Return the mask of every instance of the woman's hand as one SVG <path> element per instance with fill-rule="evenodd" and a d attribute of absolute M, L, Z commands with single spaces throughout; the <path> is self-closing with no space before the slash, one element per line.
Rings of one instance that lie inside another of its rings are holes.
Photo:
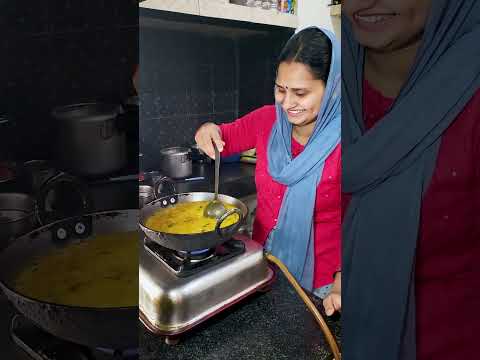
<path fill-rule="evenodd" d="M 336 311 L 341 312 L 341 272 L 336 272 L 334 282 L 332 289 L 330 293 L 323 301 L 323 305 L 327 316 L 333 315 Z"/>
<path fill-rule="evenodd" d="M 195 140 L 200 149 L 207 154 L 210 158 L 215 159 L 215 153 L 212 142 L 216 142 L 215 143 L 220 153 L 222 152 L 225 144 L 221 137 L 221 132 L 220 127 L 213 123 L 205 123 L 198 129 L 195 136 Z"/>

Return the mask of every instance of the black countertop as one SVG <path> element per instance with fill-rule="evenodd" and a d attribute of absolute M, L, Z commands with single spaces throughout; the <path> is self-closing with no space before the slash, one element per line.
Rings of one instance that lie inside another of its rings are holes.
<path fill-rule="evenodd" d="M 228 195 L 239 198 L 256 193 L 254 178 L 255 170 L 255 164 L 238 163 L 222 163 L 220 169 L 219 193 Z M 214 168 L 212 163 L 203 164 L 193 163 L 192 175 L 187 179 L 201 177 L 205 179 L 189 181 L 180 179 L 174 181 L 177 193 L 194 192 L 214 192 Z"/>
<path fill-rule="evenodd" d="M 138 182 L 135 175 L 130 175 L 136 171 L 125 173 L 120 173 L 116 180 L 107 179 L 92 181 L 87 181 L 83 180 L 87 185 L 89 189 L 92 202 L 92 211 L 112 210 L 130 208 L 136 208 L 138 205 Z M 254 178 L 255 170 L 255 165 L 242 163 L 222 163 L 220 171 L 220 177 L 219 192 L 228 195 L 239 198 L 247 196 L 256 193 Z M 197 191 L 202 192 L 214 192 L 214 172 L 213 163 L 202 164 L 196 163 L 193 166 L 193 173 L 189 178 L 204 177 L 200 180 L 188 181 L 182 179 L 174 180 L 176 191 L 178 193 L 191 192 Z M 0 192 L 11 192 L 9 191 L 30 193 L 30 188 L 21 181 L 12 188 L 4 186 L 0 186 Z M 126 176 L 127 180 L 123 180 Z"/>
<path fill-rule="evenodd" d="M 189 332 L 184 334 L 177 345 L 167 345 L 162 337 L 152 334 L 141 324 L 140 337 L 140 359 L 180 360 L 184 359 L 207 360 L 223 360 L 244 359 L 267 360 L 296 359 L 321 360 L 333 358 L 327 345 L 322 332 L 303 302 L 283 275 L 279 273 L 269 292 L 255 294 L 203 323 Z M 326 319 L 331 330 L 340 342 L 340 321 L 338 317 L 334 320 L 325 317 L 320 301 L 314 301 Z"/>

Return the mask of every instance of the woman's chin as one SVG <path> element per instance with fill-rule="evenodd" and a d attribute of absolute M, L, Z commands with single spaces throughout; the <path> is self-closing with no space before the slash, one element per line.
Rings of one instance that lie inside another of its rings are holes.
<path fill-rule="evenodd" d="M 294 116 L 288 115 L 287 117 L 289 122 L 293 125 L 298 126 L 300 126 L 307 122 L 307 121 L 306 117 L 302 115 L 303 116 Z"/>
<path fill-rule="evenodd" d="M 392 42 L 390 38 L 384 34 L 365 34 L 361 32 L 357 32 L 355 37 L 358 43 L 364 47 L 377 52 L 388 52 Z"/>
<path fill-rule="evenodd" d="M 289 122 L 294 126 L 301 127 L 307 126 L 310 125 L 316 121 L 316 117 L 312 119 L 304 116 L 300 118 L 296 117 L 289 118 L 291 117 L 287 117 Z"/>

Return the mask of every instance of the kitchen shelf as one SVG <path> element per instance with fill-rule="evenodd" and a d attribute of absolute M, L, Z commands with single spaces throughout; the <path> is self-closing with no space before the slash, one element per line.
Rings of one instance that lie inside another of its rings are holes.
<path fill-rule="evenodd" d="M 229 0 L 199 0 L 200 15 L 203 16 L 250 22 L 263 24 L 280 26 L 294 28 L 298 27 L 298 19 L 296 15 L 282 13 L 272 10 L 266 10 L 253 7 L 249 7 L 230 3 Z"/>
<path fill-rule="evenodd" d="M 140 2 L 139 6 L 142 8 L 167 11 L 186 14 L 195 15 L 200 15 L 199 11 L 199 7 L 198 0 L 146 0 L 141 2 Z"/>
<path fill-rule="evenodd" d="M 146 0 L 140 3 L 140 7 L 148 9 L 160 10 L 207 17 L 248 22 L 262 24 L 278 26 L 290 28 L 296 28 L 298 25 L 298 19 L 297 15 L 281 13 L 273 10 L 267 10 L 239 5 L 230 3 L 229 0 Z"/>

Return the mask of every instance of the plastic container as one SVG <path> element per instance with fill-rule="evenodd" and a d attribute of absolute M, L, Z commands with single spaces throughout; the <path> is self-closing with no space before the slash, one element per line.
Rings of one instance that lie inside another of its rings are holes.
<path fill-rule="evenodd" d="M 239 154 L 235 154 L 227 157 L 222 157 L 221 160 L 222 163 L 235 163 L 240 161 L 241 155 Z"/>

